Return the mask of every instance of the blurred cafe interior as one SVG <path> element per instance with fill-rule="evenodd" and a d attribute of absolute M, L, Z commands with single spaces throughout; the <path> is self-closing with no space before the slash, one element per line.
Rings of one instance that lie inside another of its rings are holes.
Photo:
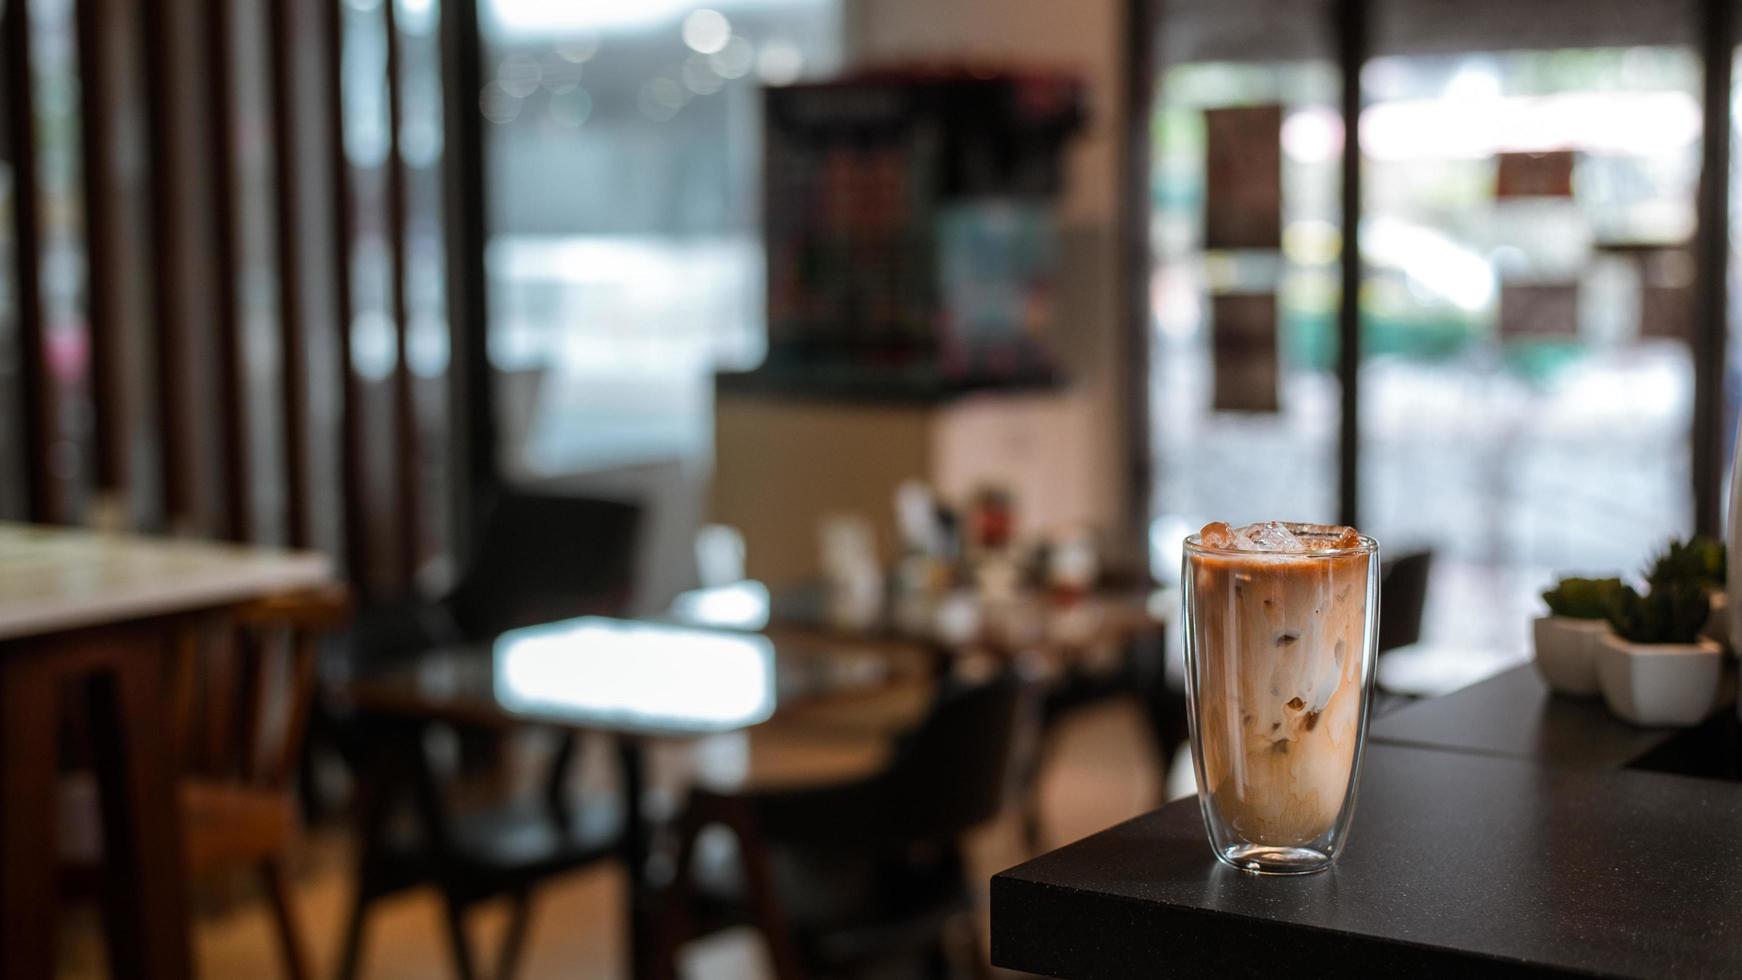
<path fill-rule="evenodd" d="M 1021 868 L 1085 869 L 1098 833 L 1196 794 L 1182 601 L 1185 538 L 1211 521 L 1348 524 L 1381 542 L 1361 806 L 1381 819 L 1405 754 L 1490 760 L 1635 800 L 1693 784 L 1731 829 L 1692 896 L 1733 913 L 1742 897 L 1735 660 L 1713 646 L 1686 718 L 1556 674 L 1540 622 L 1609 617 L 1615 642 L 1660 643 L 1608 591 L 1584 612 L 1566 575 L 1670 592 L 1666 570 L 1710 553 L 1696 629 L 1728 645 L 1722 550 L 1742 384 L 1733 300 L 1737 4 L 1707 0 L 0 0 L 0 972 L 17 977 L 916 977 L 1218 975 L 1284 923 L 1217 910 L 1147 959 L 1119 958 L 1086 910 L 1033 915 Z M 1353 939 L 1573 972 L 1734 976 L 1742 961 L 1654 959 L 1649 941 L 1597 955 L 1525 921 L 1529 942 L 1308 917 Z M 1340 888 L 1391 909 L 1358 861 L 1387 845 L 1357 818 Z M 1238 905 L 1200 837 L 1178 861 Z M 1592 922 L 1633 914 L 1624 890 Z"/>

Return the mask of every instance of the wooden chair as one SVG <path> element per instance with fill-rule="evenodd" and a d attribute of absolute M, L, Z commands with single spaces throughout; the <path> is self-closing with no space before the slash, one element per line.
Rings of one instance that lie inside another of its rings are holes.
<path fill-rule="evenodd" d="M 1434 557 L 1432 550 L 1419 550 L 1405 553 L 1382 562 L 1380 577 L 1380 620 L 1377 650 L 1381 658 L 1390 651 L 1420 643 L 1429 581 Z M 1375 683 L 1372 716 L 1380 717 L 1417 699 L 1417 695 L 1404 691 L 1386 689 Z"/>
<path fill-rule="evenodd" d="M 429 757 L 423 737 L 433 723 L 362 715 L 337 719 L 333 726 L 356 777 L 357 870 L 355 894 L 340 954 L 339 977 L 354 978 L 361 968 L 369 915 L 376 901 L 411 888 L 432 887 L 441 894 L 455 976 L 468 979 L 486 973 L 465 927 L 467 912 L 480 903 L 506 897 L 511 904 L 510 926 L 494 958 L 493 977 L 511 977 L 520 959 L 535 890 L 555 877 L 626 853 L 625 836 L 641 830 L 626 827 L 618 799 L 571 799 L 567 788 L 578 747 L 573 732 L 560 732 L 539 799 L 457 799 L 455 773 L 441 771 Z M 352 669 L 362 673 L 415 659 L 427 648 L 466 643 L 488 657 L 488 642 L 504 630 L 582 615 L 622 615 L 629 600 L 643 510 L 636 504 L 515 487 L 497 492 L 476 551 L 453 590 L 436 607 L 365 610 L 350 651 Z M 481 725 L 456 728 L 463 760 L 499 763 L 500 729 Z"/>
<path fill-rule="evenodd" d="M 251 867 L 259 876 L 273 913 L 286 976 L 299 980 L 311 975 L 297 924 L 287 862 L 289 851 L 301 828 L 294 786 L 309 710 L 315 691 L 319 636 L 339 629 L 347 620 L 351 605 L 343 588 L 277 596 L 238 607 L 217 635 L 210 629 L 191 628 L 184 632 L 171 683 L 172 742 L 181 774 L 179 789 L 187 870 L 195 877 L 223 868 Z M 101 818 L 75 801 L 71 806 L 67 876 L 74 890 L 103 892 L 99 835 L 79 830 L 78 823 Z"/>
<path fill-rule="evenodd" d="M 1420 641 L 1428 587 L 1434 556 L 1432 550 L 1420 550 L 1405 553 L 1382 562 L 1378 651 L 1382 654 Z"/>
<path fill-rule="evenodd" d="M 945 976 L 953 959 L 975 978 L 987 975 L 973 923 L 974 886 L 961 845 L 963 835 L 999 814 L 1010 796 L 1021 729 L 1030 713 L 1028 687 L 1012 669 L 985 682 L 965 685 L 946 678 L 926 719 L 899 740 L 887 768 L 843 783 L 723 794 L 694 789 L 680 827 L 672 882 L 663 898 L 653 975 L 666 980 L 675 977 L 677 950 L 684 942 L 731 925 L 751 924 L 765 935 L 776 977 L 786 980 L 809 976 L 852 976 L 901 964 L 903 972 Z M 703 859 L 696 844 L 709 825 L 725 826 L 738 840 L 736 859 L 723 865 Z"/>
<path fill-rule="evenodd" d="M 369 913 L 377 901 L 409 889 L 431 887 L 440 894 L 455 977 L 465 980 L 487 975 L 502 980 L 514 976 L 530 921 L 534 892 L 555 877 L 625 854 L 625 820 L 617 799 L 572 799 L 567 788 L 574 761 L 575 740 L 563 737 L 546 773 L 540 798 L 493 798 L 464 805 L 454 798 L 450 782 L 429 757 L 424 736 L 432 724 L 415 719 L 362 718 L 347 727 L 358 789 L 356 812 L 358 859 L 354 894 L 336 976 L 348 980 L 360 975 Z M 480 962 L 464 921 L 472 908 L 500 897 L 510 902 L 510 923 L 488 972 Z"/>

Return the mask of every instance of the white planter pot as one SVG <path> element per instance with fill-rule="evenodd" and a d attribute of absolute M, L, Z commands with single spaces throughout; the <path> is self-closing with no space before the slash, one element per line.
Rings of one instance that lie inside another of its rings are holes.
<path fill-rule="evenodd" d="M 1599 683 L 1606 703 L 1614 715 L 1641 727 L 1690 727 L 1709 717 L 1717 701 L 1724 653 L 1718 644 L 1705 638 L 1693 644 L 1634 644 L 1612 634 L 1601 641 L 1598 662 Z"/>
<path fill-rule="evenodd" d="M 1547 616 L 1536 618 L 1533 627 L 1536 669 L 1545 682 L 1556 693 L 1574 697 L 1593 697 L 1599 693 L 1597 666 L 1599 643 L 1612 632 L 1606 621 Z"/>

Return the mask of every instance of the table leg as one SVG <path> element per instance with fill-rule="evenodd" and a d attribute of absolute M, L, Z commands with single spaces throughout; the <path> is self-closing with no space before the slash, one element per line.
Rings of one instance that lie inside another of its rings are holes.
<path fill-rule="evenodd" d="M 648 847 L 644 831 L 643 798 L 645 787 L 645 763 L 643 747 L 639 739 L 629 736 L 618 736 L 617 743 L 624 801 L 624 819 L 622 856 L 627 872 L 626 898 L 628 911 L 630 975 L 639 979 L 654 976 L 657 969 L 654 943 L 657 939 L 650 890 L 646 886 Z"/>
<path fill-rule="evenodd" d="M 0 658 L 0 773 L 4 773 L 5 793 L 0 795 L 0 956 L 6 975 L 24 980 L 45 980 L 53 975 L 56 920 L 56 877 L 55 812 L 59 692 L 56 677 L 42 658 L 19 655 Z"/>
<path fill-rule="evenodd" d="M 108 904 L 113 975 L 147 978 L 186 978 L 193 973 L 180 815 L 174 787 L 174 768 L 165 740 L 169 722 L 163 710 L 163 655 L 170 649 L 164 638 L 155 634 L 114 652 L 108 668 L 91 678 L 93 750 L 101 794 L 105 840 L 105 891 Z"/>

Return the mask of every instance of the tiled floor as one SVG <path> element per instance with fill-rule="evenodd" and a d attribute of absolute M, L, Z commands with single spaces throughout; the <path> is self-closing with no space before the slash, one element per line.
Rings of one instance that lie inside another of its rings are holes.
<path fill-rule="evenodd" d="M 1133 706 L 1113 704 L 1087 711 L 1064 727 L 1041 786 L 1043 806 L 1051 846 L 1075 839 L 1150 808 L 1160 797 L 1161 777 L 1140 715 Z M 562 879 L 539 894 L 520 976 L 527 979 L 623 977 L 622 872 L 609 865 Z M 391 980 L 450 976 L 439 905 L 432 894 L 415 893 L 380 904 L 371 922 L 363 975 L 372 980 Z M 307 845 L 298 896 L 307 940 L 319 977 L 331 975 L 349 899 L 348 844 L 342 833 L 328 831 L 312 836 Z M 260 904 L 244 900 L 221 912 L 202 912 L 197 925 L 197 959 L 205 978 L 277 977 L 276 954 L 268 916 Z M 689 977 L 726 980 L 767 976 L 762 951 L 754 933 L 720 935 L 691 947 L 685 969 Z M 865 766 L 867 754 L 843 746 L 838 752 L 810 741 L 801 746 L 772 741 L 755 746 L 753 766 L 789 774 Z M 63 977 L 104 976 L 96 917 L 86 912 L 74 912 L 63 930 Z M 1014 820 L 1003 819 L 981 831 L 969 846 L 980 880 L 1024 858 Z M 480 956 L 489 956 L 505 922 L 504 909 L 480 910 L 471 925 Z M 731 754 L 731 745 L 713 748 Z"/>

